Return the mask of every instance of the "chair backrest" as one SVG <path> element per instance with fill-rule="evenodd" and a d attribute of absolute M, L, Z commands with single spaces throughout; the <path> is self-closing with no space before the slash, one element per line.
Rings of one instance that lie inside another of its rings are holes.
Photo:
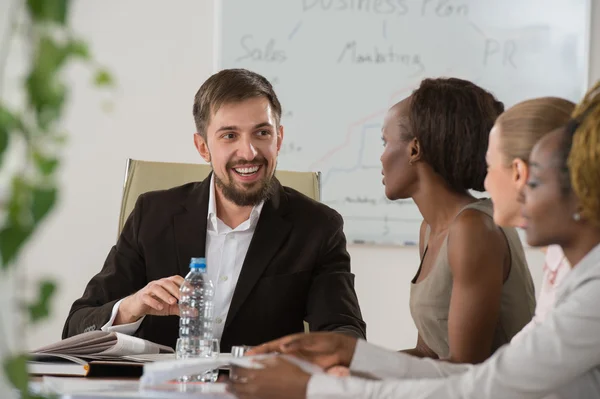
<path fill-rule="evenodd" d="M 120 233 L 139 196 L 145 192 L 170 188 L 191 182 L 204 180 L 212 170 L 211 165 L 201 164 L 171 163 L 135 160 L 130 158 L 127 162 L 124 183 L 124 187 L 119 218 L 118 233 Z M 320 172 L 304 172 L 284 171 L 276 170 L 276 176 L 282 185 L 290 187 L 319 202 L 321 198 L 320 191 Z"/>

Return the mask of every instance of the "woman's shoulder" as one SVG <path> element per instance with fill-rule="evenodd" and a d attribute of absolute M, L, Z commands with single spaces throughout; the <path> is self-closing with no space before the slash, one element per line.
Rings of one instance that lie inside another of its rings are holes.
<path fill-rule="evenodd" d="M 451 232 L 470 235 L 480 233 L 497 233 L 500 231 L 498 227 L 493 221 L 493 207 L 490 199 L 482 199 L 481 200 L 475 201 L 462 208 L 451 224 L 449 230 L 449 234 Z"/>
<path fill-rule="evenodd" d="M 476 207 L 472 205 L 463 209 L 453 221 L 449 227 L 447 239 L 448 249 L 451 253 L 454 249 L 458 251 L 480 252 L 489 250 L 493 248 L 495 253 L 498 254 L 506 250 L 506 241 L 502 231 L 494 222 L 487 212 L 481 211 L 482 204 L 478 203 Z"/>
<path fill-rule="evenodd" d="M 470 204 L 463 209 L 462 213 L 469 212 L 474 215 L 479 215 L 480 222 L 486 225 L 489 230 L 495 232 L 498 238 L 500 238 L 504 241 L 506 241 L 507 246 L 511 248 L 511 252 L 517 249 L 523 251 L 522 243 L 516 228 L 509 226 L 498 226 L 493 219 L 494 208 L 491 199 L 484 198 Z"/>

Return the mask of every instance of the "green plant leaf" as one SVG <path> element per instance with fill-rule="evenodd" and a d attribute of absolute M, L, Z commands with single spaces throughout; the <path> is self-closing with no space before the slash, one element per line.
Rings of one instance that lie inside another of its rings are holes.
<path fill-rule="evenodd" d="M 74 52 L 70 49 L 71 44 L 59 45 L 49 36 L 44 36 L 39 39 L 35 48 L 35 58 L 31 69 L 27 77 L 25 86 L 26 90 L 28 103 L 32 105 L 39 126 L 42 131 L 48 130 L 50 124 L 56 121 L 60 116 L 66 99 L 67 89 L 60 79 L 59 72 L 68 58 Z"/>
<path fill-rule="evenodd" d="M 7 269 L 16 258 L 21 248 L 31 234 L 33 229 L 27 228 L 12 224 L 8 225 L 3 227 L 0 231 L 0 252 L 1 262 L 0 264 L 2 269 Z"/>
<path fill-rule="evenodd" d="M 64 25 L 66 21 L 70 2 L 69 0 L 27 0 L 27 8 L 32 19 L 36 22 L 43 22 L 50 21 L 59 23 Z"/>
<path fill-rule="evenodd" d="M 9 141 L 9 133 L 7 129 L 4 129 L 4 126 L 0 125 L 0 165 L 2 164 L 3 156 L 4 153 L 8 147 Z"/>
<path fill-rule="evenodd" d="M 45 131 L 49 129 L 51 123 L 55 121 L 60 117 L 66 98 L 66 87 L 61 83 L 55 80 L 55 76 L 48 76 L 34 71 L 27 79 L 26 84 L 28 100 L 35 110 L 38 124 L 41 130 Z"/>
<path fill-rule="evenodd" d="M 51 36 L 42 36 L 39 41 L 37 48 L 36 67 L 45 75 L 51 75 L 57 71 L 63 64 L 66 60 L 69 54 L 70 43 L 63 46 L 59 45 Z"/>
<path fill-rule="evenodd" d="M 41 174 L 46 177 L 52 175 L 56 169 L 59 163 L 59 160 L 55 158 L 50 158 L 43 155 L 38 152 L 33 152 L 33 158 L 36 165 Z"/>
<path fill-rule="evenodd" d="M 27 361 L 28 359 L 26 355 L 19 355 L 17 356 L 11 357 L 4 360 L 3 365 L 4 373 L 8 380 L 20 393 L 19 397 L 22 399 L 53 399 L 57 398 L 54 394 L 46 396 L 35 394 L 29 391 L 29 376 L 27 368 Z"/>
<path fill-rule="evenodd" d="M 6 129 L 10 134 L 10 131 L 18 126 L 18 121 L 16 116 L 10 111 L 6 108 L 0 104 L 0 129 Z"/>
<path fill-rule="evenodd" d="M 98 87 L 111 86 L 115 83 L 114 82 L 112 75 L 106 70 L 104 69 L 100 69 L 96 71 L 94 78 L 94 84 Z"/>
<path fill-rule="evenodd" d="M 70 57 L 74 57 L 86 60 L 90 59 L 90 56 L 87 44 L 84 42 L 75 38 L 71 38 L 66 44 L 62 44 L 54 40 L 52 36 L 46 35 L 41 37 L 37 43 L 35 63 L 34 68 L 38 73 L 46 77 L 50 77 L 57 73 L 65 64 Z"/>
<path fill-rule="evenodd" d="M 57 196 L 57 191 L 55 187 L 45 188 L 37 187 L 29 185 L 22 177 L 17 176 L 13 180 L 11 197 L 8 203 L 8 215 L 0 231 L 0 256 L 2 260 L 2 268 L 7 269 L 9 264 L 15 260 L 21 248 L 30 236 L 38 226 L 39 222 L 43 220 L 55 204 Z"/>
<path fill-rule="evenodd" d="M 47 280 L 40 282 L 38 289 L 38 293 L 36 301 L 28 306 L 30 321 L 33 323 L 37 322 L 45 318 L 49 315 L 50 311 L 50 300 L 55 292 L 56 290 L 56 286 L 54 282 Z"/>
<path fill-rule="evenodd" d="M 80 40 L 72 39 L 69 43 L 67 50 L 69 54 L 85 60 L 89 60 L 90 56 L 88 47 L 86 43 Z"/>
<path fill-rule="evenodd" d="M 25 396 L 22 396 L 22 399 L 58 399 L 58 397 L 54 394 L 44 395 L 40 395 L 34 394 L 30 392 L 25 393 Z"/>
<path fill-rule="evenodd" d="M 16 119 L 14 115 L 0 104 L 0 166 L 2 163 L 3 155 L 7 148 L 8 148 L 9 140 L 11 132 L 15 129 L 18 124 Z"/>
<path fill-rule="evenodd" d="M 12 224 L 18 226 L 22 224 L 24 219 L 24 211 L 26 208 L 30 198 L 31 190 L 28 184 L 22 176 L 17 175 L 12 178 L 11 190 L 7 208 L 8 210 L 8 221 Z"/>
<path fill-rule="evenodd" d="M 32 192 L 32 208 L 31 208 L 33 219 L 34 225 L 37 225 L 48 213 L 54 205 L 56 201 L 57 195 L 57 190 L 53 187 L 48 189 L 35 187 Z"/>
<path fill-rule="evenodd" d="M 23 355 L 16 356 L 10 357 L 4 360 L 3 368 L 4 368 L 5 375 L 10 383 L 21 392 L 26 392 L 28 389 L 28 387 L 27 357 Z"/>

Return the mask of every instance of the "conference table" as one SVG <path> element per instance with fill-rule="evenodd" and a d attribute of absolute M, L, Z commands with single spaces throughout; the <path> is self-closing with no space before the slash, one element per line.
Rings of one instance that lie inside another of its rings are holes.
<path fill-rule="evenodd" d="M 119 379 L 72 377 L 59 377 L 45 376 L 32 379 L 30 386 L 33 392 L 43 394 L 53 393 L 61 399 L 110 399 L 155 398 L 174 398 L 183 399 L 192 398 L 215 399 L 235 399 L 235 396 L 226 391 L 226 384 L 221 382 L 215 383 L 167 383 L 147 388 L 140 388 L 139 379 Z"/>
<path fill-rule="evenodd" d="M 30 382 L 32 391 L 41 394 L 53 394 L 62 399 L 118 399 L 141 398 L 172 398 L 185 399 L 189 398 L 226 399 L 235 399 L 235 396 L 226 390 L 226 383 L 220 382 L 222 377 L 229 375 L 230 366 L 257 368 L 256 360 L 264 357 L 281 356 L 311 374 L 324 372 L 320 367 L 300 359 L 284 354 L 270 354 L 251 356 L 234 356 L 230 354 L 222 354 L 214 358 L 199 358 L 170 361 L 163 361 L 151 362 L 144 366 L 144 372 L 141 379 L 136 378 L 78 377 L 56 376 L 46 375 L 32 378 Z M 182 375 L 195 374 L 200 370 L 219 369 L 219 382 L 211 383 L 189 382 L 177 382 L 177 377 Z"/>
<path fill-rule="evenodd" d="M 30 377 L 30 387 L 34 393 L 55 395 L 62 399 L 166 398 L 202 398 L 231 399 L 236 397 L 226 391 L 226 384 L 222 382 L 223 378 L 229 375 L 229 363 L 235 362 L 249 367 L 252 363 L 252 358 L 239 356 L 235 360 L 231 354 L 222 353 L 218 357 L 178 360 L 173 359 L 156 361 L 145 363 L 143 379 L 136 376 L 91 376 L 39 375 Z M 197 371 L 198 367 L 209 370 L 214 369 L 219 369 L 220 382 L 212 383 L 190 382 L 177 382 L 177 376 L 186 375 L 190 368 Z"/>

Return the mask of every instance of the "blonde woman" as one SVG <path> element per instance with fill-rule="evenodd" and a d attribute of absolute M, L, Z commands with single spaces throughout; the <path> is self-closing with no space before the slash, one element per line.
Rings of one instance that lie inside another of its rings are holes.
<path fill-rule="evenodd" d="M 575 108 L 575 104 L 565 99 L 554 97 L 544 97 L 524 101 L 515 105 L 501 115 L 496 121 L 490 133 L 486 161 L 488 165 L 485 187 L 492 199 L 494 206 L 494 222 L 502 226 L 526 227 L 518 200 L 524 189 L 530 173 L 529 158 L 534 145 L 546 134 L 566 124 Z M 556 289 L 571 268 L 559 245 L 552 245 L 547 248 L 540 293 L 537 300 L 534 318 L 513 339 L 519 339 L 524 332 L 543 320 L 546 314 L 553 307 Z"/>

